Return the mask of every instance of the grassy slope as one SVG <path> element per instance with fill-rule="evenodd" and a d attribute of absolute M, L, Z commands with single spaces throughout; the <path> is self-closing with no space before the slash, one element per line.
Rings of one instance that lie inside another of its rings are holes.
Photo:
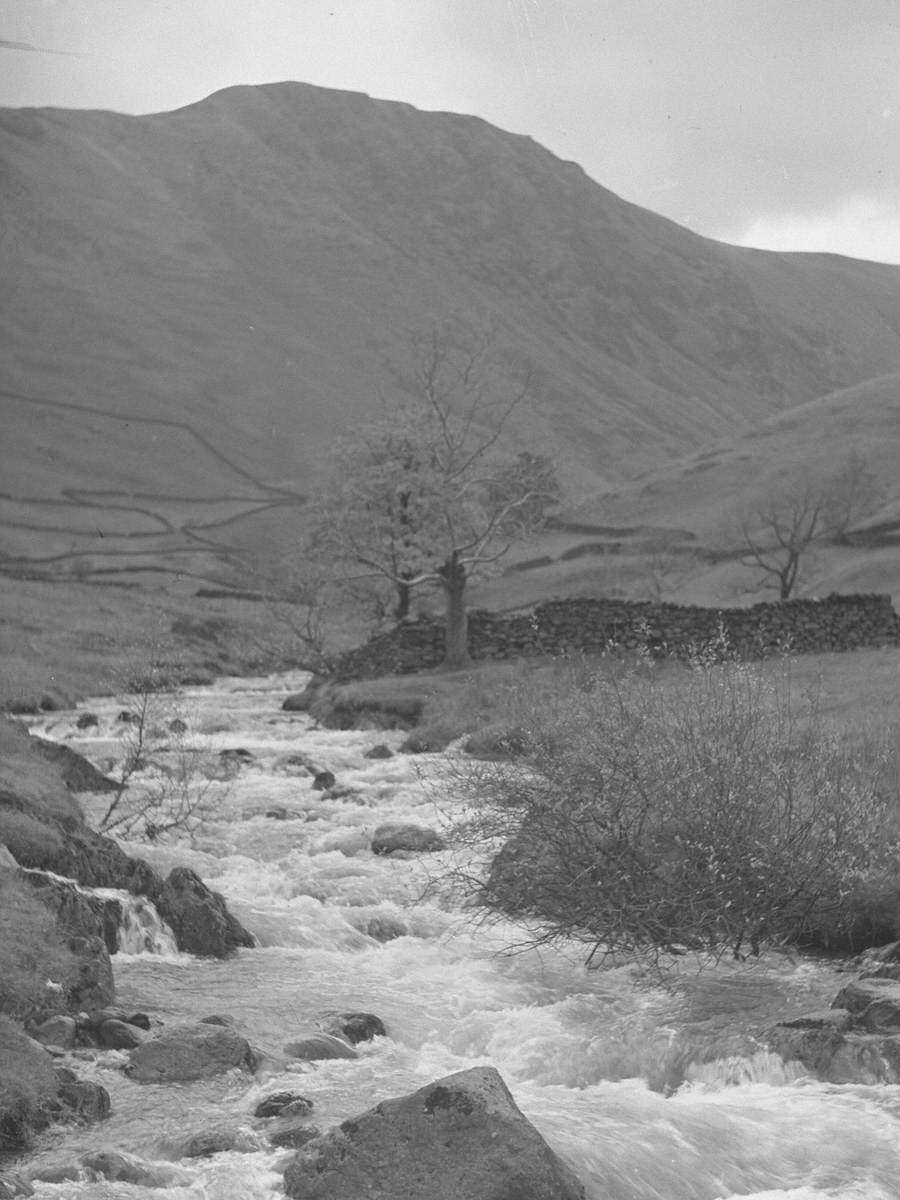
<path fill-rule="evenodd" d="M 124 587 L 9 579 L 0 574 L 0 660 L 0 711 L 15 705 L 39 705 L 43 697 L 63 705 L 90 694 L 113 694 L 126 690 L 127 681 L 146 673 L 153 661 L 170 668 L 173 676 L 202 678 L 220 674 L 272 670 L 295 661 L 298 650 L 288 631 L 264 604 L 228 599 L 197 600 L 194 581 L 173 582 L 165 577 L 155 579 L 154 586 Z"/>

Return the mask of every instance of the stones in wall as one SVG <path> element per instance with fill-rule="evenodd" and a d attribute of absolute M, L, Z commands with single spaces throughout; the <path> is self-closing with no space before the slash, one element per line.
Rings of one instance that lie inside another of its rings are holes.
<path fill-rule="evenodd" d="M 731 652 L 742 658 L 760 658 L 788 650 L 795 653 L 838 651 L 885 645 L 900 645 L 900 619 L 887 595 L 835 595 L 819 600 L 798 599 L 781 603 L 760 603 L 748 608 L 709 608 L 594 598 L 575 598 L 544 603 L 527 612 L 507 615 L 476 611 L 469 616 L 469 649 L 474 659 L 505 659 L 539 654 L 596 653 L 615 645 L 626 648 L 648 647 L 655 655 L 683 657 L 724 637 Z M 335 675 L 342 678 L 408 673 L 440 664 L 443 657 L 444 631 L 441 623 L 423 620 L 403 623 L 341 658 Z"/>

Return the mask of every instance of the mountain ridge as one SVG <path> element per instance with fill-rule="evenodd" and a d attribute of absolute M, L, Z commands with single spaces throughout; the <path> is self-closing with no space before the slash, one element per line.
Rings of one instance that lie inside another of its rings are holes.
<path fill-rule="evenodd" d="M 523 443 L 539 443 L 556 456 L 574 496 L 586 496 L 798 404 L 900 370 L 900 268 L 822 255 L 778 254 L 715 243 L 621 199 L 525 135 L 504 133 L 477 117 L 422 112 L 410 105 L 295 83 L 232 87 L 172 112 L 135 117 L 92 110 L 0 110 L 0 192 L 7 223 L 0 264 L 15 299 L 0 316 L 0 387 L 42 399 L 187 423 L 264 489 L 277 485 L 300 496 L 316 486 L 333 437 L 374 411 L 380 389 L 399 396 L 409 389 L 405 338 L 418 324 L 463 313 L 497 321 L 497 358 L 511 377 L 532 372 L 533 400 L 514 431 Z M 38 454 L 25 420 L 4 452 L 32 465 L 31 490 L 14 499 L 52 499 L 103 474 L 102 457 L 58 446 L 56 463 Z M 152 461 L 109 431 L 108 453 L 119 474 L 146 471 Z M 203 491 L 205 466 L 197 464 L 196 490 Z M 209 475 L 210 496 L 224 486 Z"/>

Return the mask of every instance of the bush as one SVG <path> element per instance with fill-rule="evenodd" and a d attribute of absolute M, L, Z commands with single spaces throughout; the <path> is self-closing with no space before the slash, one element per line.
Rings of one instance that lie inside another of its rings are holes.
<path fill-rule="evenodd" d="M 157 841 L 174 831 L 195 834 L 208 816 L 212 806 L 210 778 L 215 772 L 211 755 L 201 740 L 191 736 L 188 723 L 166 674 L 154 667 L 136 682 L 140 690 L 122 696 L 123 710 L 120 722 L 118 762 L 112 766 L 113 789 L 111 798 L 96 826 L 100 832 L 117 836 Z"/>
<path fill-rule="evenodd" d="M 872 920 L 883 931 L 892 888 L 897 837 L 884 783 L 891 757 L 886 740 L 870 734 L 848 744 L 826 725 L 814 694 L 793 696 L 788 661 L 779 674 L 767 665 L 722 661 L 723 648 L 716 645 L 686 665 L 613 662 L 587 679 L 583 671 L 567 692 L 541 697 L 524 726 L 528 751 L 522 763 L 476 764 L 463 773 L 471 808 L 456 832 L 461 840 L 494 847 L 484 870 L 464 878 L 474 900 L 487 909 L 526 920 L 536 943 L 572 937 L 589 945 L 589 962 L 620 952 L 643 955 L 692 952 L 704 957 L 758 952 L 763 943 L 846 945 L 866 927 L 867 892 L 882 909 Z"/>

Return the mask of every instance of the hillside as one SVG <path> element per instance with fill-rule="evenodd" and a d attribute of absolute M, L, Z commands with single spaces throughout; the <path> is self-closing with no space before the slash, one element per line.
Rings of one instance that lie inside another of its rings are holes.
<path fill-rule="evenodd" d="M 774 597 L 765 587 L 760 571 L 743 563 L 742 515 L 752 523 L 753 511 L 798 489 L 825 493 L 854 456 L 874 483 L 872 501 L 852 522 L 846 545 L 836 545 L 826 535 L 819 538 L 804 559 L 798 594 L 825 595 L 832 591 L 886 592 L 900 604 L 900 492 L 897 463 L 900 452 L 900 374 L 891 374 L 793 407 L 731 437 L 718 439 L 608 490 L 565 512 L 556 529 L 516 549 L 505 575 L 489 584 L 480 595 L 485 605 L 501 607 L 565 594 L 621 594 L 690 603 L 736 605 Z"/>
<path fill-rule="evenodd" d="M 462 312 L 498 322 L 497 356 L 510 376 L 532 371 L 532 398 L 516 434 L 555 453 L 574 500 L 609 488 L 801 403 L 900 370 L 900 269 L 822 255 L 779 255 L 716 244 L 623 201 L 535 143 L 468 118 L 293 83 L 229 89 L 177 112 L 138 117 L 101 112 L 26 109 L 0 111 L 0 192 L 5 228 L 0 257 L 8 302 L 0 315 L 0 406 L 4 423 L 0 547 L 8 568 L 91 573 L 160 567 L 215 579 L 235 549 L 287 545 L 335 435 L 376 406 L 379 389 L 403 393 L 407 334 L 428 320 Z"/>

